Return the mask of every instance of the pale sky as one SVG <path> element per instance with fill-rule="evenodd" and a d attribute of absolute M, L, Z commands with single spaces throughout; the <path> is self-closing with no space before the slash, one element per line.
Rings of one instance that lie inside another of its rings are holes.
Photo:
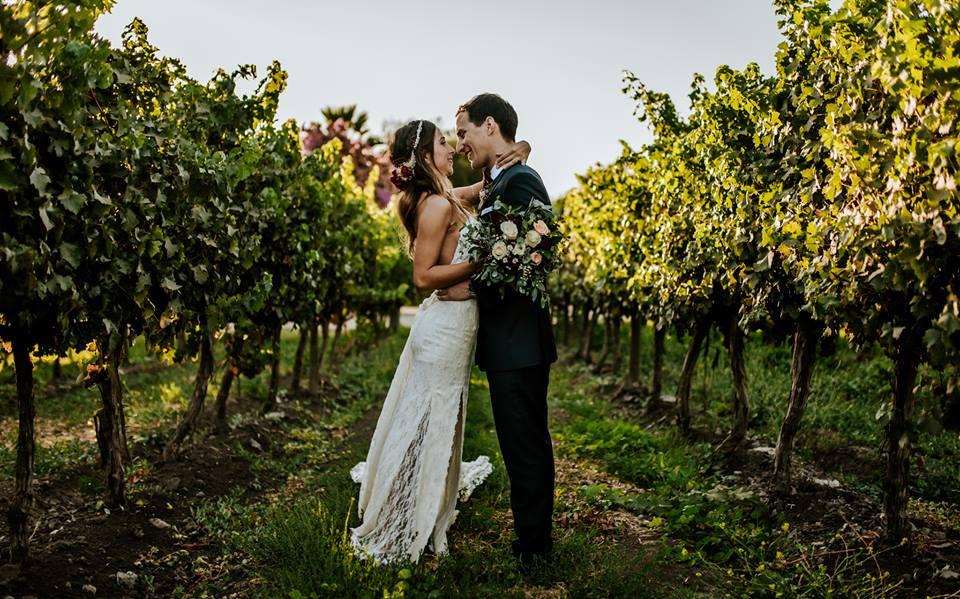
<path fill-rule="evenodd" d="M 609 162 L 619 154 L 619 138 L 636 146 L 651 139 L 645 125 L 635 121 L 632 102 L 621 92 L 622 70 L 631 69 L 651 88 L 670 93 L 683 112 L 694 71 L 711 78 L 718 64 L 741 68 L 753 60 L 771 74 L 777 44 L 781 41 L 771 0 L 589 0 L 459 2 L 450 0 L 313 0 L 118 0 L 113 12 L 99 20 L 96 30 L 117 45 L 124 26 L 139 15 L 150 29 L 150 40 L 166 55 L 181 58 L 192 76 L 205 81 L 221 66 L 231 71 L 237 64 L 255 63 L 261 75 L 272 60 L 278 59 L 289 74 L 288 87 L 280 100 L 279 119 L 320 120 L 323 106 L 355 104 L 369 113 L 371 132 L 379 133 L 383 122 L 425 117 L 452 128 L 456 107 L 478 92 L 496 92 L 512 103 L 519 115 L 518 139 L 526 139 L 534 146 L 529 164 L 539 171 L 553 198 L 576 185 L 575 175 L 597 162 Z"/>

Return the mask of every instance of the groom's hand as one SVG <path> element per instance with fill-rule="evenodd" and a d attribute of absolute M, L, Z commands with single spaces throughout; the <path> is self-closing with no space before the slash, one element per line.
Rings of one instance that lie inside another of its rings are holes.
<path fill-rule="evenodd" d="M 468 279 L 447 288 L 438 290 L 437 295 L 438 299 L 445 301 L 464 301 L 473 298 L 475 296 L 470 287 L 470 280 Z"/>

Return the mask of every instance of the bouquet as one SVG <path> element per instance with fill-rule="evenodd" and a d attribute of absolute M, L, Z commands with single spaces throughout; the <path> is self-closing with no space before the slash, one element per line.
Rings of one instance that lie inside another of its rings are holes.
<path fill-rule="evenodd" d="M 482 264 L 474 278 L 479 282 L 503 288 L 507 286 L 545 307 L 549 301 L 546 286 L 548 277 L 554 268 L 557 246 L 562 240 L 555 216 L 550 206 L 534 199 L 526 209 L 506 205 L 498 200 L 493 205 L 491 218 L 487 220 L 473 220 L 461 230 L 461 236 L 466 244 L 468 260 Z"/>

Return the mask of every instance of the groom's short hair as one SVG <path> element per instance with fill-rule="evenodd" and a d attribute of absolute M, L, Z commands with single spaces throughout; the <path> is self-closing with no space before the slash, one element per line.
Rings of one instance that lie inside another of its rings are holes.
<path fill-rule="evenodd" d="M 459 107 L 457 114 L 464 112 L 468 115 L 468 120 L 477 127 L 488 117 L 492 117 L 496 121 L 505 140 L 514 142 L 518 123 L 517 113 L 511 105 L 497 94 L 483 93 L 474 97 Z"/>

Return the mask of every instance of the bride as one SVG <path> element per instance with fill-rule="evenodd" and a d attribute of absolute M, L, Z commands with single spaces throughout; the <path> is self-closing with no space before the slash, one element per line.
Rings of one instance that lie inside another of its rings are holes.
<path fill-rule="evenodd" d="M 439 129 L 428 120 L 411 121 L 397 131 L 390 150 L 394 167 L 392 180 L 401 193 L 397 209 L 408 236 L 415 286 L 435 291 L 422 302 L 413 323 L 375 429 L 365 461 L 355 465 L 350 474 L 360 485 L 358 508 L 363 523 L 350 531 L 353 548 L 362 556 L 384 563 L 408 560 L 417 562 L 429 542 L 436 555 L 447 553 L 447 531 L 455 520 L 457 498 L 465 500 L 493 469 L 487 455 L 468 462 L 461 462 L 467 401 L 478 323 L 477 301 L 439 301 L 436 292 L 471 278 L 478 265 L 465 261 L 459 241 L 459 229 L 471 219 L 483 185 L 451 189 L 454 152 Z M 497 162 L 504 167 L 526 160 L 531 146 L 521 141 Z"/>

